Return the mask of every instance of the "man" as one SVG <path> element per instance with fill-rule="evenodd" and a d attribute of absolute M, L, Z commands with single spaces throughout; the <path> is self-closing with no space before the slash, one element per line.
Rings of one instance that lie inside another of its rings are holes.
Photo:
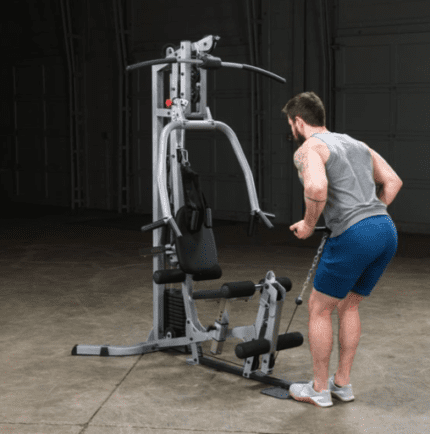
<path fill-rule="evenodd" d="M 359 303 L 370 294 L 396 252 L 398 239 L 395 225 L 386 208 L 394 199 L 402 186 L 402 181 L 385 160 L 376 152 L 363 143 L 345 134 L 332 133 L 325 128 L 325 106 L 314 92 L 305 92 L 293 97 L 283 109 L 291 126 L 294 139 L 299 146 L 294 155 L 294 161 L 304 188 L 306 210 L 305 219 L 289 227 L 300 240 L 311 236 L 322 212 L 327 226 L 331 231 L 331 236 L 327 240 L 314 280 L 314 286 L 309 301 L 309 340 L 314 369 L 314 381 L 307 384 L 292 384 L 289 393 L 294 399 L 323 407 L 333 406 L 331 395 L 344 401 L 350 401 L 354 399 L 350 382 L 350 373 L 361 332 L 361 327 L 358 309 Z M 333 340 L 331 313 L 337 308 L 339 319 L 340 362 L 336 374 L 329 378 L 328 369 Z M 376 193 L 376 185 L 381 185 L 383 190 L 378 199 Z"/>

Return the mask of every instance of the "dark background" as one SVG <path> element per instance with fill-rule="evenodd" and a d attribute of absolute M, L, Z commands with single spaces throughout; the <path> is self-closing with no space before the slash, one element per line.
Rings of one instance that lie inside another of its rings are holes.
<path fill-rule="evenodd" d="M 226 61 L 251 64 L 273 71 L 287 79 L 285 86 L 240 70 L 209 71 L 208 104 L 215 119 L 225 122 L 236 132 L 253 171 L 261 208 L 276 215 L 274 224 L 283 228 L 301 219 L 303 214 L 303 193 L 292 160 L 294 146 L 289 137 L 290 129 L 280 110 L 292 96 L 303 91 L 314 91 L 323 99 L 327 110 L 327 126 L 329 130 L 348 134 L 365 142 L 384 156 L 405 183 L 402 190 L 388 210 L 404 239 L 428 240 L 430 233 L 430 166 L 428 105 L 430 92 L 430 5 L 427 1 L 367 0 L 359 1 L 336 0 L 306 1 L 300 0 L 200 1 L 74 0 L 9 1 L 0 23 L 0 196 L 2 228 L 34 218 L 51 215 L 103 220 L 137 230 L 152 219 L 152 132 L 151 67 L 124 74 L 125 65 L 160 57 L 165 43 L 179 44 L 181 40 L 197 41 L 210 34 L 222 36 L 214 55 Z M 228 142 L 217 133 L 193 133 L 186 138 L 193 168 L 201 174 L 202 186 L 213 209 L 216 224 L 247 224 L 249 213 L 245 183 Z M 252 95 L 258 102 L 253 108 Z"/>

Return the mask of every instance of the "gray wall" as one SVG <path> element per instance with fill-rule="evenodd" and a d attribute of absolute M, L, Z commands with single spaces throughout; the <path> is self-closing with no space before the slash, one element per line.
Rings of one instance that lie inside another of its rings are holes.
<path fill-rule="evenodd" d="M 321 31 L 321 7 L 305 7 L 303 0 L 272 1 L 255 1 L 260 61 L 258 65 L 286 78 L 286 86 L 269 79 L 255 77 L 261 81 L 262 111 L 261 115 L 262 131 L 261 148 L 252 143 L 252 135 L 259 131 L 252 128 L 259 120 L 251 115 L 251 72 L 226 69 L 208 72 L 209 83 L 208 104 L 215 119 L 225 122 L 236 132 L 253 171 L 262 210 L 276 213 L 276 223 L 289 223 L 302 217 L 303 193 L 292 160 L 295 145 L 286 137 L 290 131 L 281 109 L 294 94 L 310 88 L 322 96 L 326 96 L 323 75 L 315 73 L 323 67 Z M 221 0 L 212 6 L 200 1 L 187 1 L 187 11 L 194 11 L 183 20 L 178 19 L 185 11 L 183 6 L 171 1 L 159 2 L 149 8 L 143 2 L 133 1 L 130 18 L 132 22 L 132 57 L 134 62 L 160 58 L 160 48 L 166 43 L 178 44 L 182 40 L 196 41 L 208 34 L 218 35 L 222 38 L 213 54 L 228 62 L 252 64 L 246 1 Z M 187 136 L 191 165 L 201 174 L 202 186 L 209 202 L 213 206 L 215 218 L 245 221 L 249 219 L 249 205 L 244 178 L 229 143 L 221 134 L 193 133 Z M 151 213 L 151 73 L 150 68 L 133 73 L 133 152 L 137 157 L 135 161 L 135 187 L 140 193 L 135 196 L 137 210 Z M 329 7 L 330 25 L 332 27 L 332 8 Z"/>
<path fill-rule="evenodd" d="M 27 3 L 15 1 L 8 3 L 8 14 L 2 14 L 0 51 L 2 58 L 0 65 L 0 191 L 2 201 L 11 200 L 30 203 L 51 204 L 66 206 L 70 205 L 70 143 L 69 138 L 67 85 L 60 26 L 57 20 L 59 11 L 58 4 L 53 1 Z"/>
<path fill-rule="evenodd" d="M 280 111 L 289 98 L 302 91 L 312 90 L 321 96 L 328 110 L 327 128 L 364 141 L 383 155 L 404 181 L 404 187 L 389 211 L 401 231 L 430 233 L 429 193 L 430 183 L 429 147 L 427 142 L 429 87 L 428 60 L 430 52 L 430 5 L 428 1 L 372 0 L 332 0 L 312 2 L 301 0 L 255 0 L 260 61 L 259 65 L 287 78 L 287 85 L 261 78 L 262 111 L 259 118 L 251 114 L 252 73 L 238 70 L 209 71 L 208 104 L 215 118 L 230 125 L 237 134 L 254 173 L 262 210 L 277 214 L 276 223 L 292 223 L 302 218 L 303 194 L 292 160 L 293 146 L 288 125 Z M 30 5 L 21 1 L 11 2 L 11 11 L 1 26 L 0 48 L 3 61 L 0 66 L 0 149 L 1 155 L 0 178 L 2 195 L 16 202 L 70 206 L 72 192 L 68 76 L 60 2 L 39 0 Z M 82 186 L 82 207 L 118 210 L 119 183 L 118 94 L 119 70 L 112 1 L 77 0 L 70 3 L 79 73 L 77 80 L 80 120 L 78 134 L 82 150 L 79 157 Z M 210 33 L 222 36 L 214 55 L 226 60 L 251 64 L 246 1 L 219 0 L 215 2 L 161 0 L 156 2 L 121 0 L 125 15 L 129 63 L 161 57 L 162 45 L 187 40 L 195 41 Z M 219 133 L 188 132 L 187 140 L 191 164 L 201 175 L 203 188 L 217 218 L 244 221 L 249 217 L 249 207 L 243 177 L 227 140 Z M 122 167 L 131 182 L 127 193 L 133 211 L 150 214 L 152 210 L 151 68 L 130 73 L 130 167 Z M 261 150 L 254 140 L 261 120 Z"/>
<path fill-rule="evenodd" d="M 430 76 L 429 72 L 430 52 L 430 4 L 426 1 L 376 1 L 365 0 L 358 2 L 340 1 L 336 43 L 338 47 L 336 53 L 336 130 L 349 134 L 365 142 L 386 158 L 404 182 L 404 186 L 389 210 L 400 231 L 423 233 L 430 233 L 430 148 L 428 138 L 429 130 Z"/>
<path fill-rule="evenodd" d="M 184 3 L 178 4 L 172 1 L 156 2 L 149 9 L 144 2 L 132 1 L 132 56 L 135 62 L 161 58 L 161 49 L 165 43 L 179 44 L 181 40 L 196 41 L 209 34 L 219 35 L 222 39 L 213 55 L 220 57 L 225 61 L 250 63 L 245 10 L 243 2 L 225 1 L 215 2 L 208 6 L 208 2 L 194 1 L 186 2 L 188 13 L 184 9 Z M 199 172 L 203 189 L 208 201 L 213 206 L 215 218 L 242 219 L 249 209 L 244 181 L 240 175 L 241 171 L 228 140 L 221 134 L 188 132 L 186 146 L 190 152 L 190 161 L 194 170 Z M 133 71 L 133 109 L 132 113 L 133 131 L 133 153 L 136 157 L 135 162 L 135 188 L 138 193 L 135 197 L 136 210 L 146 213 L 152 213 L 152 131 L 151 68 Z M 250 132 L 251 113 L 250 86 L 250 74 L 242 71 L 224 69 L 219 71 L 208 71 L 208 104 L 214 118 L 231 126 L 239 138 L 247 158 L 251 163 Z"/>
<path fill-rule="evenodd" d="M 115 30 L 112 1 L 98 0 L 86 1 L 86 10 L 84 14 L 88 17 L 84 31 L 86 35 L 84 74 L 84 81 L 85 91 L 83 96 L 85 111 L 85 132 L 84 141 L 86 152 L 87 187 L 86 202 L 86 207 L 98 209 L 107 209 L 112 210 L 117 208 L 118 198 L 118 152 L 117 120 L 119 116 L 118 95 L 118 62 L 116 50 Z"/>

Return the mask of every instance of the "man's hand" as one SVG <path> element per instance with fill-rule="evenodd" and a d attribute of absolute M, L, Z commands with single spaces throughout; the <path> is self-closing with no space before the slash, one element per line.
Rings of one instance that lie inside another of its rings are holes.
<path fill-rule="evenodd" d="M 306 239 L 310 237 L 314 232 L 315 228 L 307 225 L 304 220 L 303 220 L 299 222 L 294 224 L 295 225 L 290 226 L 290 230 L 293 231 L 297 238 L 302 239 Z"/>

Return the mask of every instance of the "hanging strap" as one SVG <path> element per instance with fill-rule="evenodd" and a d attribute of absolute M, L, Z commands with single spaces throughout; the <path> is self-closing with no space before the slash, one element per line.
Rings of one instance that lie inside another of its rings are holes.
<path fill-rule="evenodd" d="M 205 197 L 200 187 L 199 175 L 191 169 L 190 165 L 185 165 L 181 164 L 181 170 L 183 185 L 185 205 L 187 208 L 188 219 L 187 226 L 192 231 L 199 231 L 204 221 L 206 227 L 212 227 L 212 224 L 210 216 L 210 209 L 207 204 Z"/>

